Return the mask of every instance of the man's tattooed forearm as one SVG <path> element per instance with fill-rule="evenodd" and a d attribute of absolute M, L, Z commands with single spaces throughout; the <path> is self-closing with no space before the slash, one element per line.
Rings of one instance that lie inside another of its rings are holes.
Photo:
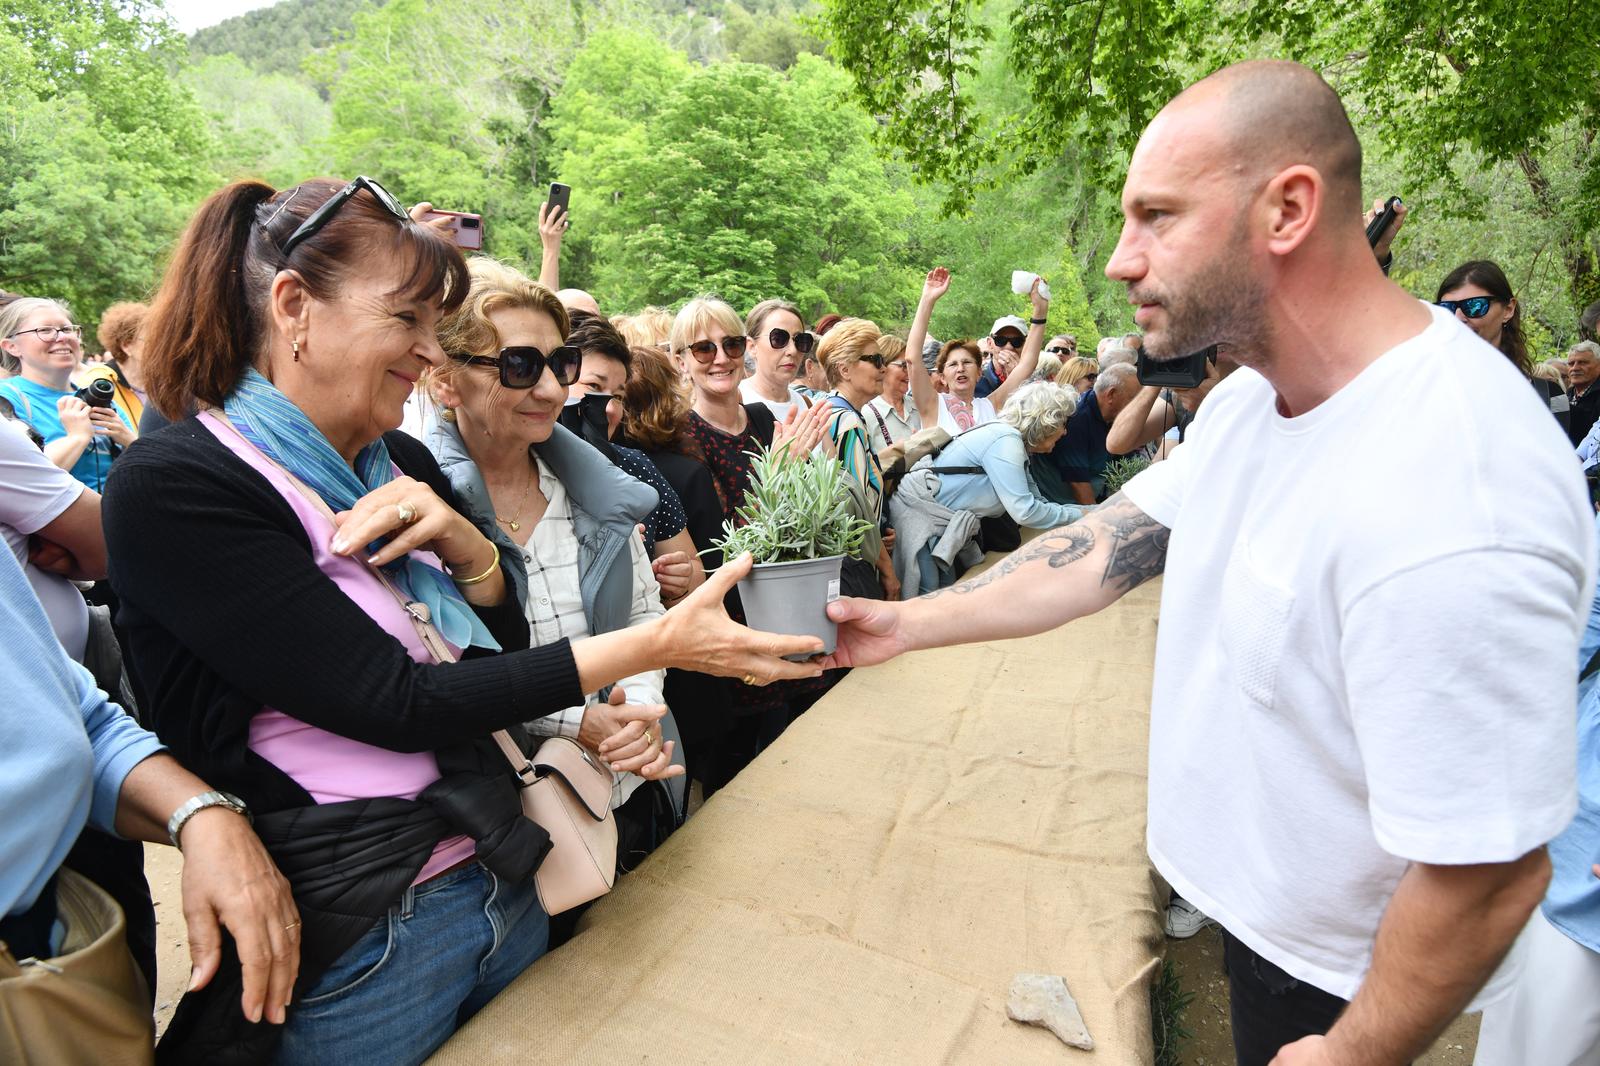
<path fill-rule="evenodd" d="M 1124 593 L 1163 573 L 1171 531 L 1118 494 L 1093 516 L 1106 523 L 1110 537 L 1110 553 L 1101 583 L 1104 587 L 1120 586 Z"/>
<path fill-rule="evenodd" d="M 1083 524 L 1074 524 L 1049 531 L 1020 548 L 977 577 L 931 593 L 929 597 L 942 595 L 946 593 L 967 594 L 1003 578 L 1036 559 L 1044 558 L 1051 568 L 1060 568 L 1090 555 L 1095 543 L 1094 531 Z"/>

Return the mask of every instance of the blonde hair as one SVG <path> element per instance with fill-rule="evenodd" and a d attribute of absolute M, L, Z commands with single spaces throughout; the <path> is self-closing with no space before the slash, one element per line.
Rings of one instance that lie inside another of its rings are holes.
<path fill-rule="evenodd" d="M 0 308 L 0 341 L 9 340 L 35 312 L 43 310 L 57 310 L 71 322 L 72 316 L 70 309 L 62 301 L 41 297 L 21 297 Z M 20 364 L 18 357 L 0 347 L 0 367 L 13 374 L 19 372 Z"/>
<path fill-rule="evenodd" d="M 1045 353 L 1038 357 L 1035 371 L 1029 380 L 1040 381 L 1054 381 L 1060 372 L 1062 367 L 1061 359 L 1053 354 Z"/>
<path fill-rule="evenodd" d="M 698 336 L 709 333 L 709 326 L 713 324 L 721 327 L 728 336 L 744 336 L 744 324 L 732 307 L 719 298 L 707 295 L 693 298 L 680 309 L 673 321 L 669 336 L 670 352 L 675 355 L 682 354 L 688 345 Z"/>
<path fill-rule="evenodd" d="M 488 257 L 475 257 L 466 261 L 470 282 L 467 294 L 460 306 L 442 319 L 437 330 L 439 342 L 447 356 L 492 354 L 502 345 L 499 336 L 488 316 L 496 310 L 521 309 L 542 313 L 551 318 L 564 342 L 571 328 L 567 310 L 553 291 L 508 265 Z M 424 376 L 424 388 L 430 381 L 450 378 L 462 365 L 454 358 L 447 358 L 442 366 L 429 370 Z"/>
<path fill-rule="evenodd" d="M 1022 385 L 1007 401 L 997 417 L 1019 430 L 1026 446 L 1031 447 L 1040 443 L 1065 426 L 1067 421 L 1076 410 L 1078 401 L 1074 391 L 1053 382 L 1041 381 Z"/>
<path fill-rule="evenodd" d="M 630 346 L 660 347 L 668 342 L 673 320 L 672 314 L 664 309 L 654 306 L 647 306 L 635 314 L 618 316 L 611 320 L 611 324 L 620 333 Z"/>
<path fill-rule="evenodd" d="M 1063 363 L 1060 370 L 1055 376 L 1055 382 L 1060 385 L 1075 388 L 1078 382 L 1097 373 L 1099 369 L 1099 363 L 1094 359 L 1083 356 L 1076 356 Z"/>
<path fill-rule="evenodd" d="M 1566 391 L 1570 386 L 1565 374 L 1565 361 L 1551 359 L 1535 364 L 1531 376 L 1536 379 L 1542 379 L 1557 385 Z"/>
<path fill-rule="evenodd" d="M 875 323 L 864 319 L 848 318 L 837 323 L 821 340 L 815 351 L 816 357 L 824 368 L 829 386 L 837 386 L 852 364 L 876 350 L 881 333 Z"/>
<path fill-rule="evenodd" d="M 886 365 L 906 356 L 907 345 L 905 339 L 889 334 L 882 334 L 878 340 L 878 350 Z"/>

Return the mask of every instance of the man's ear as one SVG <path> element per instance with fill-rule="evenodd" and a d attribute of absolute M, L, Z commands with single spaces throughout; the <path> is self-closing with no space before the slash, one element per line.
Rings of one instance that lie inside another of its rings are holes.
<path fill-rule="evenodd" d="M 1319 223 L 1326 196 L 1326 185 L 1320 173 L 1310 165 L 1298 164 L 1282 171 L 1269 181 L 1263 192 L 1265 223 L 1265 236 L 1268 249 L 1275 255 L 1288 255 L 1308 239 Z"/>

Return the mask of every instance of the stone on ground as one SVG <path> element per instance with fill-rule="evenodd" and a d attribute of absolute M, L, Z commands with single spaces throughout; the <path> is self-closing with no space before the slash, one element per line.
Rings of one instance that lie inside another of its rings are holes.
<path fill-rule="evenodd" d="M 1078 1007 L 1062 978 L 1056 975 L 1034 974 L 1019 974 L 1013 980 L 1007 1005 L 1007 1014 L 1014 1020 L 1046 1028 L 1067 1045 L 1085 1050 L 1092 1050 L 1094 1045 Z"/>

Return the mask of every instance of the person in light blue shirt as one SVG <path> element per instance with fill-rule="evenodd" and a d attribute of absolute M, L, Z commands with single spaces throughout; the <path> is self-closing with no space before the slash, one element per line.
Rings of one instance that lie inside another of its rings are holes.
<path fill-rule="evenodd" d="M 10 403 L 16 416 L 33 428 L 44 439 L 46 457 L 90 488 L 101 493 L 114 458 L 138 436 L 127 413 L 115 405 L 93 407 L 77 397 L 71 379 L 81 361 L 81 326 L 73 322 L 65 306 L 54 300 L 27 296 L 0 308 L 0 355 L 17 370 L 18 376 L 0 382 L 0 397 Z"/>
<path fill-rule="evenodd" d="M 51 956 L 60 948 L 54 886 L 61 864 L 86 823 L 125 836 L 166 843 L 169 818 L 210 789 L 163 752 L 162 745 L 96 688 L 89 672 L 63 651 L 36 596 L 11 551 L 0 551 L 0 693 L 0 808 L 9 814 L 0 824 L 0 936 L 15 959 Z M 244 818 L 226 806 L 206 804 L 181 825 L 178 836 L 186 854 L 182 895 L 196 982 L 204 985 L 215 972 L 221 957 L 220 922 L 236 939 L 241 957 L 266 961 L 247 969 L 242 1007 L 247 1017 L 282 1022 L 298 965 L 298 917 L 291 893 Z"/>
<path fill-rule="evenodd" d="M 1587 472 L 1600 465 L 1600 420 L 1596 420 L 1576 449 L 1577 456 L 1581 462 L 1583 470 Z"/>
<path fill-rule="evenodd" d="M 1600 1062 L 1600 880 L 1594 868 L 1600 861 L 1600 660 L 1600 591 L 1597 587 L 1579 650 L 1578 755 L 1578 811 L 1568 828 L 1548 845 L 1553 875 L 1542 906 L 1533 915 L 1512 953 L 1524 967 L 1508 996 L 1485 1009 L 1474 1066 L 1519 1066 L 1536 1063 L 1546 1066 L 1575 1066 Z"/>
<path fill-rule="evenodd" d="M 1075 521 L 1086 512 L 1081 506 L 1051 502 L 1041 494 L 1028 469 L 1028 454 L 1048 454 L 1060 439 L 1077 401 L 1075 391 L 1049 381 L 1024 384 L 1008 401 L 996 420 L 955 436 L 930 465 L 937 478 L 937 490 L 931 502 L 952 512 L 965 512 L 980 518 L 1007 515 L 1020 526 L 1046 530 Z M 936 567 L 934 552 L 939 536 L 918 537 L 912 542 L 903 542 L 896 551 L 917 551 L 915 575 L 920 593 L 954 582 L 960 575 L 948 566 Z M 909 496 L 917 490 L 912 476 L 921 472 L 920 466 L 902 484 L 900 492 Z M 897 507 L 912 501 L 898 498 Z M 944 472 L 965 469 L 973 472 Z"/>

